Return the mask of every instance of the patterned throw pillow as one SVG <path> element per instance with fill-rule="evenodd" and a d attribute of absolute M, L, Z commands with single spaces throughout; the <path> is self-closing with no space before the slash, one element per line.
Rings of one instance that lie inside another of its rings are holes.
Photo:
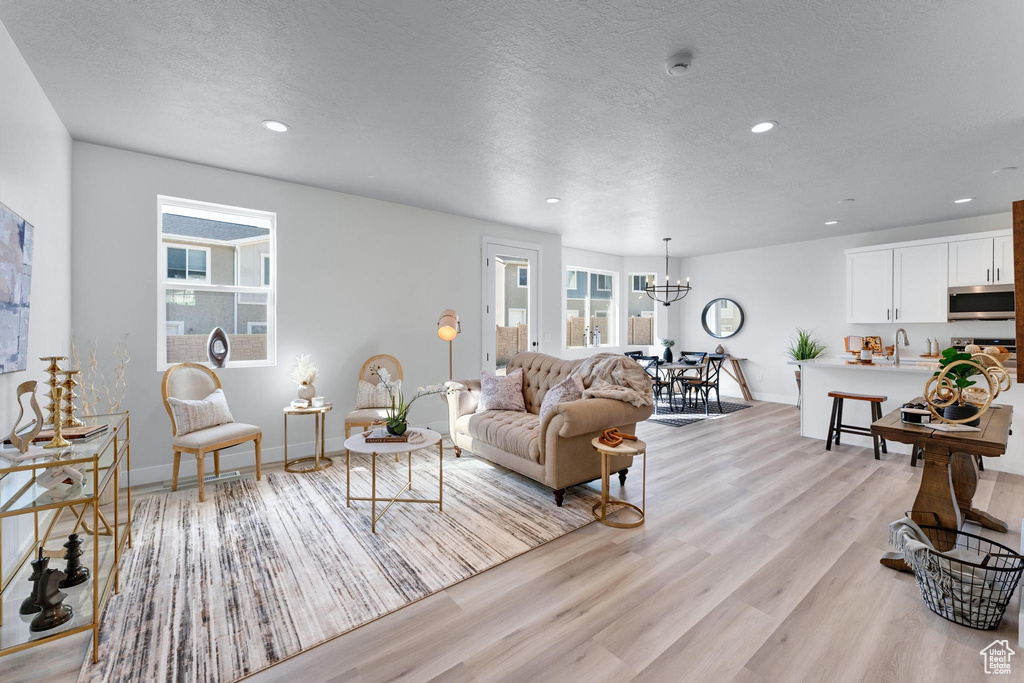
<path fill-rule="evenodd" d="M 525 402 L 523 392 L 523 372 L 521 368 L 503 377 L 484 371 L 481 376 L 481 396 L 477 412 L 489 410 L 506 410 L 522 412 L 526 412 Z"/>
<path fill-rule="evenodd" d="M 360 380 L 357 391 L 356 404 L 356 409 L 375 408 L 390 408 L 391 402 L 387 389 L 383 383 L 375 385 L 364 380 Z M 401 380 L 389 382 L 392 391 L 396 396 L 401 390 Z"/>
<path fill-rule="evenodd" d="M 573 375 L 568 377 L 549 389 L 546 393 L 539 411 L 540 420 L 543 421 L 546 415 L 552 411 L 557 404 L 564 402 L 578 400 L 582 398 L 584 386 L 580 377 L 576 375 Z"/>
<path fill-rule="evenodd" d="M 173 414 L 177 435 L 180 436 L 200 430 L 234 421 L 229 409 L 222 389 L 217 389 L 203 400 L 184 400 L 171 397 L 167 399 Z"/>

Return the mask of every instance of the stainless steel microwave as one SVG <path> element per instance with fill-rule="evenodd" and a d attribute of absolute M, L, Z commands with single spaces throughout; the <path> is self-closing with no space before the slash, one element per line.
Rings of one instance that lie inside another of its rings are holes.
<path fill-rule="evenodd" d="M 948 320 L 1010 320 L 1015 318 L 1014 284 L 1007 285 L 987 285 L 964 287 L 949 287 L 948 292 Z"/>

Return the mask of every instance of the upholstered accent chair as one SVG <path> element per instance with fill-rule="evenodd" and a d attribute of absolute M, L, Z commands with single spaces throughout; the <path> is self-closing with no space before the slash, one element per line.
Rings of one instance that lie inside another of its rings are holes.
<path fill-rule="evenodd" d="M 197 467 L 199 500 L 204 502 L 204 458 L 207 453 L 213 453 L 215 474 L 220 475 L 220 451 L 250 441 L 254 442 L 257 481 L 261 479 L 261 445 L 262 433 L 259 427 L 245 423 L 233 422 L 198 430 L 179 436 L 172 408 L 168 401 L 169 397 L 185 400 L 202 400 L 223 386 L 213 369 L 194 363 L 182 363 L 171 367 L 165 371 L 162 382 L 163 401 L 171 421 L 172 429 L 173 467 L 172 490 L 176 490 L 178 478 L 181 454 L 186 453 L 194 455 Z"/>
<path fill-rule="evenodd" d="M 378 378 L 371 373 L 371 366 L 380 366 L 388 371 L 393 381 L 403 379 L 403 373 L 401 364 L 395 357 L 385 354 L 378 354 L 368 359 L 362 366 L 357 381 L 365 381 L 375 385 L 379 382 Z M 356 427 L 365 430 L 374 422 L 386 419 L 386 413 L 384 408 L 357 408 L 348 414 L 345 419 L 345 434 L 347 439 L 351 434 L 352 428 Z"/>
<path fill-rule="evenodd" d="M 625 433 L 634 433 L 637 422 L 647 419 L 653 412 L 653 407 L 637 407 L 625 402 L 603 398 L 588 398 L 560 403 L 542 420 L 538 414 L 546 392 L 567 377 L 582 361 L 561 359 L 541 353 L 523 352 L 512 357 L 507 367 L 507 374 L 522 368 L 524 400 L 528 412 L 493 410 L 478 412 L 481 384 L 479 379 L 456 380 L 448 383 L 449 431 L 458 457 L 463 449 L 552 487 L 556 505 L 562 506 L 565 489 L 569 486 L 595 480 L 601 476 L 601 460 L 594 451 L 591 441 L 605 429 L 614 427 Z M 632 465 L 632 456 L 609 457 L 609 467 L 619 473 L 620 484 L 624 485 L 628 468 Z"/>

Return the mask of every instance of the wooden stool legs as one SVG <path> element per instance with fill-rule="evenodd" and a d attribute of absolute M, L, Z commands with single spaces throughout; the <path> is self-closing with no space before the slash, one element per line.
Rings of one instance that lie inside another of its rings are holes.
<path fill-rule="evenodd" d="M 833 444 L 840 445 L 840 437 L 842 433 L 856 434 L 872 437 L 874 456 L 876 460 L 880 460 L 880 452 L 888 454 L 887 445 L 883 437 L 871 433 L 870 429 L 854 425 L 847 425 L 843 423 L 843 414 L 844 398 L 840 396 L 834 396 L 826 446 L 826 450 L 830 451 Z M 870 408 L 872 423 L 882 418 L 881 403 L 873 400 L 870 404 Z"/>

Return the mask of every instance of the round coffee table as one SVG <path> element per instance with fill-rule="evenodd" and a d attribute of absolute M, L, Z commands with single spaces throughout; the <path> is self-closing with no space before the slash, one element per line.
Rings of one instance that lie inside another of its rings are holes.
<path fill-rule="evenodd" d="M 423 440 L 404 442 L 368 442 L 368 434 L 376 434 L 376 431 L 364 432 L 351 436 L 345 441 L 346 455 L 346 506 L 350 507 L 351 501 L 371 501 L 371 531 L 376 534 L 376 523 L 394 503 L 415 503 L 436 504 L 443 512 L 443 443 L 441 434 L 431 429 L 409 427 L 406 433 L 410 438 L 414 435 L 421 435 Z M 437 499 L 401 498 L 402 494 L 412 488 L 412 453 L 433 446 L 438 445 L 439 465 L 439 490 Z M 376 489 L 377 481 L 377 456 L 396 454 L 396 458 L 403 453 L 407 454 L 408 464 L 408 481 L 393 498 L 378 498 Z M 351 452 L 370 455 L 371 461 L 371 497 L 359 497 L 351 496 L 350 489 L 351 476 L 350 457 Z M 378 515 L 376 508 L 377 502 L 387 503 Z"/>
<path fill-rule="evenodd" d="M 306 473 L 324 470 L 333 464 L 333 460 L 325 455 L 325 421 L 326 413 L 332 410 L 332 403 L 326 403 L 322 406 L 316 407 L 297 408 L 290 405 L 283 408 L 284 418 L 284 469 L 289 472 L 296 473 Z M 288 461 L 288 417 L 298 415 L 314 415 L 314 455 Z"/>
<path fill-rule="evenodd" d="M 619 446 L 611 447 L 601 442 L 599 437 L 595 437 L 591 443 L 600 455 L 602 463 L 602 496 L 601 501 L 592 507 L 592 513 L 596 520 L 608 526 L 619 528 L 633 528 L 641 525 L 645 522 L 646 470 L 646 444 L 640 440 L 626 441 Z M 608 456 L 634 456 L 643 454 L 642 501 L 643 507 L 621 500 L 610 498 L 609 491 L 609 475 Z M 618 522 L 607 519 L 607 506 L 612 504 L 624 506 L 631 509 L 639 515 L 639 519 L 632 522 Z"/>

